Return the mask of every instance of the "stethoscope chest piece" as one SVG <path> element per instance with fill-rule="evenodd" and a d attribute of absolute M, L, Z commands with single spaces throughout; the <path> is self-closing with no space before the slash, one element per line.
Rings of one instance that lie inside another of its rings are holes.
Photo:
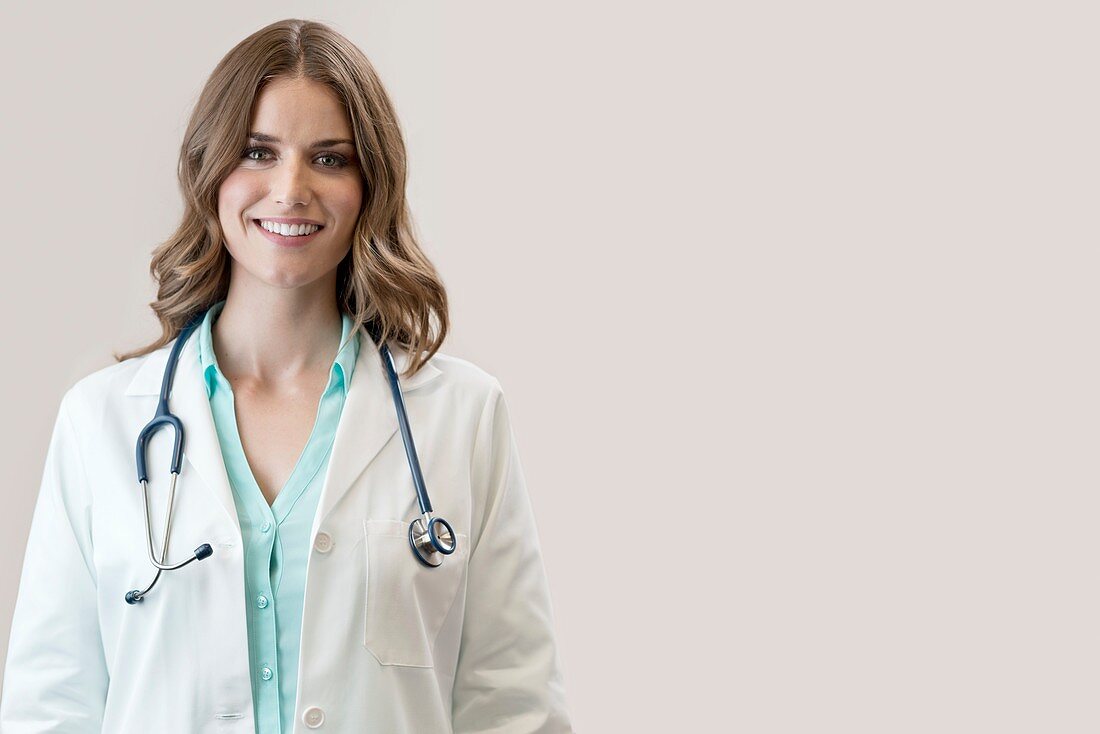
<path fill-rule="evenodd" d="M 454 552 L 456 548 L 456 542 L 453 530 L 449 523 L 441 517 L 433 517 L 429 511 L 410 523 L 408 535 L 410 545 L 415 556 L 424 565 L 434 567 L 441 565 L 444 555 L 448 555 Z"/>

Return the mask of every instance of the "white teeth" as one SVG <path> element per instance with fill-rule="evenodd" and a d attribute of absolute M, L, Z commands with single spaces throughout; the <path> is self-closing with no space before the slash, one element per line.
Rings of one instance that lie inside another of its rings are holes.
<path fill-rule="evenodd" d="M 260 220 L 260 225 L 267 230 L 285 236 L 294 236 L 307 235 L 316 231 L 321 227 L 312 224 L 290 225 Z"/>

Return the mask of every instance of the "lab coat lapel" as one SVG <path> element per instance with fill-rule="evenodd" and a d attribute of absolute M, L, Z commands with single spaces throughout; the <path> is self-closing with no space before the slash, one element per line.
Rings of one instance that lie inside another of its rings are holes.
<path fill-rule="evenodd" d="M 381 351 L 367 333 L 361 329 L 358 356 L 334 439 L 327 475 L 313 527 L 314 535 L 320 525 L 386 444 L 393 439 L 399 428 L 396 409 Z M 409 362 L 409 355 L 403 348 L 390 342 L 389 346 L 404 396 L 442 373 L 433 364 L 427 363 L 408 380 L 399 376 Z"/>
<path fill-rule="evenodd" d="M 239 538 L 241 533 L 238 515 L 205 385 L 198 353 L 198 333 L 192 333 L 183 346 L 173 383 L 173 390 L 170 396 L 170 407 L 179 417 L 184 427 L 184 457 L 207 486 L 233 523 Z"/>

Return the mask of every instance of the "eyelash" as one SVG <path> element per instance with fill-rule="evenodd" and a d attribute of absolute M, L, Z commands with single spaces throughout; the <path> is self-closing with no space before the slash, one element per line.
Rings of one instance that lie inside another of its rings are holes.
<path fill-rule="evenodd" d="M 338 169 L 343 168 L 349 165 L 349 160 L 344 156 L 334 153 L 323 153 L 317 157 L 330 157 L 338 160 L 338 165 L 324 166 L 322 167 L 333 169 Z M 265 147 L 251 147 L 244 150 L 241 157 L 250 160 L 257 161 L 262 159 L 247 158 L 253 152 L 261 151 L 271 153 L 270 149 Z"/>

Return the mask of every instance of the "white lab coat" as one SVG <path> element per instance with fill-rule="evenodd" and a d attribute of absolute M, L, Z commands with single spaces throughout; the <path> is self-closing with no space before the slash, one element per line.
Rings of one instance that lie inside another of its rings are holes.
<path fill-rule="evenodd" d="M 527 490 L 500 383 L 469 361 L 439 353 L 401 388 L 434 513 L 447 519 L 456 531 L 458 547 L 438 568 L 425 568 L 412 556 L 406 525 L 420 513 L 380 350 L 364 335 L 337 432 L 313 528 L 305 592 L 294 731 L 432 734 L 436 732 L 572 732 L 554 636 L 549 592 Z M 185 426 L 184 457 L 178 482 L 167 563 L 179 563 L 207 542 L 214 555 L 162 575 L 143 603 L 128 605 L 123 597 L 130 589 L 144 589 L 152 579 L 135 458 L 135 437 L 156 412 L 163 369 L 172 345 L 100 370 L 77 382 L 62 398 L 31 526 L 11 631 L 0 712 L 0 732 L 243 734 L 255 732 L 246 623 L 242 536 L 198 362 L 196 335 L 184 344 L 169 405 Z M 147 447 L 154 548 L 161 548 L 171 465 L 172 430 L 161 429 Z M 409 354 L 390 344 L 399 374 Z"/>

